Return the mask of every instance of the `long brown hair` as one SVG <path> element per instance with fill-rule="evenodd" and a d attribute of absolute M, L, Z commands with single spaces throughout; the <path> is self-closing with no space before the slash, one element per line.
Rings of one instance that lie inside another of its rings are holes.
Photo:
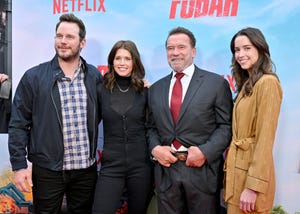
<path fill-rule="evenodd" d="M 264 74 L 271 74 L 277 76 L 275 73 L 275 66 L 271 59 L 268 45 L 264 36 L 260 30 L 256 28 L 248 27 L 237 32 L 233 37 L 231 41 L 230 46 L 232 54 L 232 58 L 231 67 L 232 74 L 235 80 L 236 87 L 238 94 L 241 92 L 246 96 L 250 95 L 255 84 Z M 238 63 L 235 58 L 235 39 L 239 36 L 245 36 L 249 39 L 253 46 L 255 46 L 259 54 L 257 62 L 253 66 L 252 70 L 253 74 L 249 77 L 247 70 L 242 69 Z M 242 90 L 244 83 L 245 85 L 243 91 Z"/>
<path fill-rule="evenodd" d="M 105 75 L 104 79 L 104 83 L 105 87 L 109 89 L 112 93 L 112 91 L 116 83 L 116 73 L 114 69 L 113 62 L 116 54 L 119 49 L 124 49 L 130 52 L 133 62 L 133 69 L 131 75 L 131 84 L 134 88 L 138 92 L 142 93 L 144 89 L 144 84 L 143 79 L 145 75 L 145 70 L 143 65 L 141 59 L 139 52 L 134 42 L 133 42 L 129 40 L 121 40 L 117 42 L 116 42 L 112 48 L 108 56 L 108 71 Z"/>

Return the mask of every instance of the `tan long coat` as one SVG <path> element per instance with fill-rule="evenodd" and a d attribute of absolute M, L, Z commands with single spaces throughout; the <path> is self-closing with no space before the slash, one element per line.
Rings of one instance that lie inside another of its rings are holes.
<path fill-rule="evenodd" d="M 243 96 L 239 95 L 235 103 L 233 114 L 233 122 L 232 124 L 233 136 L 225 163 L 225 191 L 224 193 L 225 201 L 233 205 L 239 206 L 240 198 L 242 192 L 246 187 L 258 192 L 255 208 L 255 212 L 259 212 L 272 209 L 275 191 L 275 178 L 273 158 L 272 152 L 278 120 L 282 98 L 282 90 L 278 79 L 272 75 L 263 75 L 257 82 L 253 88 L 253 92 L 251 96 Z"/>

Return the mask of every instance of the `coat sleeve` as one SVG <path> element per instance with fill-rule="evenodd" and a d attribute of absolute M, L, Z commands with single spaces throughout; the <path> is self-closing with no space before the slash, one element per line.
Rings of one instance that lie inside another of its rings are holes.
<path fill-rule="evenodd" d="M 222 155 L 227 147 L 229 146 L 232 135 L 232 111 L 233 107 L 232 94 L 228 82 L 222 78 L 222 83 L 218 85 L 219 87 L 217 88 L 216 97 L 214 105 L 215 119 L 216 127 L 208 139 L 206 143 L 199 146 L 200 150 L 203 152 L 206 157 L 208 163 L 211 163 L 220 158 L 220 155 Z"/>
<path fill-rule="evenodd" d="M 156 146 L 161 144 L 160 141 L 160 137 L 157 130 L 153 114 L 153 110 L 151 107 L 152 98 L 153 94 L 152 92 L 153 90 L 152 85 L 148 91 L 148 100 L 147 119 L 146 128 L 147 126 L 147 132 L 146 136 L 147 138 L 148 148 L 151 155 L 151 153 L 153 148 Z"/>
<path fill-rule="evenodd" d="M 16 170 L 24 168 L 27 168 L 27 146 L 30 140 L 30 132 L 32 121 L 32 115 L 33 95 L 29 77 L 30 76 L 25 73 L 20 82 L 15 93 L 13 101 L 11 118 L 8 131 L 9 137 L 8 148 L 9 146 L 10 161 L 12 166 L 12 170 Z"/>
<path fill-rule="evenodd" d="M 246 181 L 246 187 L 256 191 L 264 193 L 267 191 L 269 179 L 270 179 L 273 168 L 273 157 L 272 153 L 280 109 L 282 98 L 282 91 L 281 87 L 277 78 L 272 76 L 272 77 L 267 78 L 258 86 L 257 107 L 256 127 L 255 132 L 256 145 L 254 150 L 250 164 Z"/>

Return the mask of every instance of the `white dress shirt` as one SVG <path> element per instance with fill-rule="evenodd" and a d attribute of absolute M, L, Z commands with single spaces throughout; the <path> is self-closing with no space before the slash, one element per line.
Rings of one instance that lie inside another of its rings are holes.
<path fill-rule="evenodd" d="M 188 67 L 187 67 L 182 73 L 186 74 L 181 78 L 182 88 L 182 102 L 183 102 L 185 95 L 188 89 L 188 87 L 189 85 L 194 72 L 195 68 L 194 64 L 193 64 Z M 176 72 L 174 71 L 173 70 L 173 75 L 171 79 L 169 91 L 169 106 L 170 108 L 171 100 L 171 99 L 173 87 L 175 83 L 176 79 L 175 74 L 176 76 Z M 175 148 L 172 143 L 171 148 L 177 151 L 187 151 L 187 148 L 183 146 L 182 146 L 178 149 Z"/>

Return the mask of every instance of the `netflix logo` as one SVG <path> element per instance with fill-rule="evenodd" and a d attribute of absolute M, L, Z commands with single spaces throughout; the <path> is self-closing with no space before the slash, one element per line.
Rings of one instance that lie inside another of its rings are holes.
<path fill-rule="evenodd" d="M 74 12 L 78 12 L 82 11 L 89 12 L 106 12 L 105 6 L 104 5 L 104 1 L 106 0 L 53 0 L 53 14 L 67 13 Z"/>

